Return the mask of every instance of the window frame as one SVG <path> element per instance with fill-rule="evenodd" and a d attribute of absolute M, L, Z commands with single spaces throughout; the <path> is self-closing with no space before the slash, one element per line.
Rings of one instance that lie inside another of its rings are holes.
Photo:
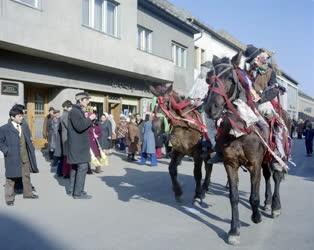
<path fill-rule="evenodd" d="M 143 25 L 137 25 L 137 49 L 138 49 L 145 52 L 153 54 L 153 31 L 147 28 L 142 26 Z M 143 48 L 142 40 L 143 41 L 145 41 L 145 48 Z M 148 39 L 146 39 L 146 33 L 148 33 Z"/>
<path fill-rule="evenodd" d="M 43 0 L 34 0 L 35 2 L 35 6 L 31 4 L 27 3 L 22 0 L 10 0 L 12 1 L 25 6 L 35 9 L 40 10 L 41 6 L 41 1 Z"/>
<path fill-rule="evenodd" d="M 173 40 L 171 44 L 172 56 L 172 60 L 177 67 L 185 69 L 187 68 L 187 50 L 188 48 L 174 41 Z M 177 52 L 180 51 L 181 51 L 179 57 L 179 61 L 177 58 Z"/>
<path fill-rule="evenodd" d="M 87 25 L 84 21 L 84 14 L 83 1 L 85 0 L 82 0 L 82 25 L 92 29 L 96 31 L 100 32 L 115 38 L 119 38 L 120 36 L 120 3 L 116 1 L 112 0 L 102 0 L 102 6 L 101 4 L 102 10 L 101 17 L 102 21 L 100 27 L 101 25 L 101 29 L 96 28 L 95 25 L 95 1 L 97 0 L 87 0 L 88 4 L 88 23 Z M 112 4 L 115 6 L 114 11 L 114 22 L 113 33 L 108 32 L 108 4 Z"/>

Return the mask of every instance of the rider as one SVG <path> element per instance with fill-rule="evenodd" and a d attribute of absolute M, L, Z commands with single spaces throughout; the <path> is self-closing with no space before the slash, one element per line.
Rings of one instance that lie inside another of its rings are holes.
<path fill-rule="evenodd" d="M 272 105 L 271 101 L 281 93 L 285 93 L 285 88 L 279 85 L 276 80 L 276 72 L 268 61 L 270 57 L 268 53 L 261 49 L 257 49 L 254 45 L 248 45 L 244 53 L 246 57 L 246 65 L 248 65 L 246 71 L 247 75 L 246 82 L 249 86 L 250 91 L 252 98 L 256 103 L 258 107 L 258 111 L 268 120 L 273 119 L 271 118 L 276 117 L 279 122 L 279 126 L 274 130 L 274 134 L 276 139 L 277 153 L 281 158 L 285 157 L 282 135 L 283 131 L 286 131 L 287 129 Z M 216 153 L 214 157 L 209 160 L 208 163 L 215 163 L 222 162 L 223 158 L 222 151 L 218 143 L 215 148 Z M 258 117 L 258 122 L 263 126 L 263 121 Z M 221 140 L 221 138 L 217 138 L 217 140 Z"/>

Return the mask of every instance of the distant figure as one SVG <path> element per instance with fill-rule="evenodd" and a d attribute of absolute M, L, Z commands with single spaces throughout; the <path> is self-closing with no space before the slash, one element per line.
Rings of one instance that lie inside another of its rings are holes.
<path fill-rule="evenodd" d="M 126 118 L 122 113 L 120 116 L 120 120 L 119 124 L 118 124 L 116 129 L 117 141 L 117 149 L 120 151 L 125 151 L 126 149 L 126 137 L 128 130 L 127 124 L 128 125 Z"/>
<path fill-rule="evenodd" d="M 305 136 L 305 143 L 307 156 L 310 157 L 313 155 L 313 144 L 314 130 L 311 122 L 307 122 L 306 125 L 303 135 Z"/>
<path fill-rule="evenodd" d="M 63 157 L 62 150 L 61 131 L 61 126 L 60 111 L 55 109 L 54 114 L 51 123 L 51 142 L 50 149 L 53 153 L 53 161 L 52 166 L 57 168 L 56 174 L 60 177 L 62 176 L 62 163 Z"/>
<path fill-rule="evenodd" d="M 157 166 L 156 150 L 155 145 L 155 138 L 150 114 L 146 114 L 145 118 L 145 122 L 141 132 L 142 132 L 143 136 L 143 140 L 141 156 L 140 164 L 143 165 L 145 164 L 149 156 L 151 161 L 151 166 Z"/>
<path fill-rule="evenodd" d="M 51 135 L 51 123 L 55 109 L 52 107 L 49 108 L 49 113 L 45 118 L 43 124 L 43 138 L 47 140 L 48 141 L 49 159 L 52 160 L 53 158 L 53 153 L 51 150 L 50 152 Z"/>
<path fill-rule="evenodd" d="M 128 161 L 136 161 L 135 156 L 136 152 L 137 152 L 140 150 L 138 149 L 139 145 L 139 130 L 136 124 L 136 118 L 132 116 L 130 117 L 130 121 L 128 125 L 127 143 L 128 145 Z"/>
<path fill-rule="evenodd" d="M 112 148 L 112 124 L 110 120 L 109 121 L 109 117 L 108 113 L 105 112 L 101 117 L 101 120 L 99 125 L 101 130 L 101 136 L 99 140 L 100 146 L 101 144 L 101 148 L 108 154 L 110 149 Z"/>
<path fill-rule="evenodd" d="M 73 105 L 71 101 L 67 100 L 62 104 L 63 112 L 61 118 L 61 133 L 63 158 L 62 173 L 63 177 L 66 178 L 70 178 L 71 166 L 71 165 L 67 163 L 68 147 L 68 117 L 69 113 L 71 110 Z"/>
<path fill-rule="evenodd" d="M 297 126 L 297 137 L 298 139 L 302 139 L 302 136 L 304 127 L 304 123 L 302 119 L 299 119 Z"/>

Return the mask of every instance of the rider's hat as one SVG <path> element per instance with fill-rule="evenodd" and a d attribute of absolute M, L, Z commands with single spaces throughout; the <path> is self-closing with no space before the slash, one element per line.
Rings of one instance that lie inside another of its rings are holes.
<path fill-rule="evenodd" d="M 244 55 L 247 59 L 246 60 L 247 63 L 249 63 L 261 53 L 263 52 L 265 52 L 261 49 L 256 48 L 254 45 L 249 44 L 244 52 Z"/>

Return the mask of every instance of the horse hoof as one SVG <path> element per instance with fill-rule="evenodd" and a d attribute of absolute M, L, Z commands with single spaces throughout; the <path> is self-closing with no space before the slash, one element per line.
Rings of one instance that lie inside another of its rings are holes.
<path fill-rule="evenodd" d="M 281 210 L 280 209 L 278 210 L 273 210 L 272 213 L 272 218 L 276 218 L 280 216 L 281 214 Z"/>
<path fill-rule="evenodd" d="M 194 197 L 193 202 L 193 204 L 197 203 L 202 204 L 203 200 L 201 197 Z"/>
<path fill-rule="evenodd" d="M 255 216 L 252 215 L 251 220 L 256 224 L 260 223 L 261 221 L 262 223 L 262 219 L 261 214 L 259 214 Z"/>
<path fill-rule="evenodd" d="M 263 210 L 267 212 L 270 212 L 271 210 L 271 204 L 266 204 L 265 206 L 264 204 Z"/>
<path fill-rule="evenodd" d="M 229 235 L 228 238 L 228 244 L 235 246 L 240 244 L 240 236 L 234 235 Z"/>

